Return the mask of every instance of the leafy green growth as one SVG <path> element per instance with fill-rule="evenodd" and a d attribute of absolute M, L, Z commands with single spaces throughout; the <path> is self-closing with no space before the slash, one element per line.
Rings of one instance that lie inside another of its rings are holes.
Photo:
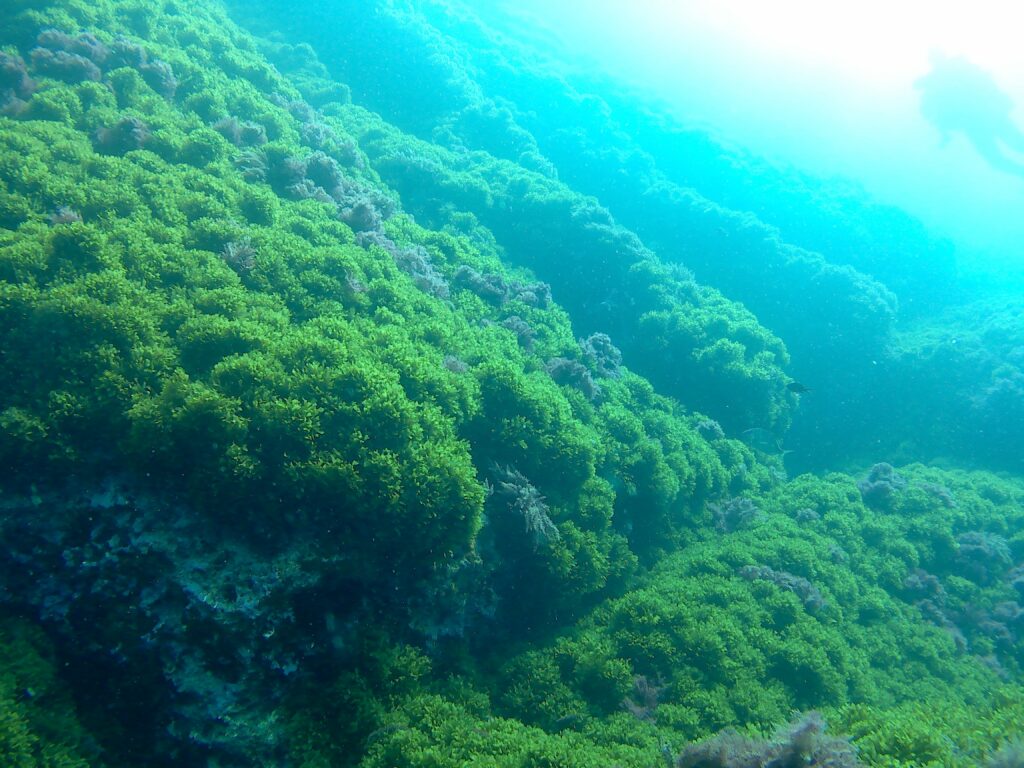
<path fill-rule="evenodd" d="M 53 648 L 39 629 L 21 620 L 4 617 L 0 622 L 0 752 L 4 765 L 13 768 L 83 768 L 96 764 L 95 746 L 79 722 L 74 705 L 57 675 Z"/>

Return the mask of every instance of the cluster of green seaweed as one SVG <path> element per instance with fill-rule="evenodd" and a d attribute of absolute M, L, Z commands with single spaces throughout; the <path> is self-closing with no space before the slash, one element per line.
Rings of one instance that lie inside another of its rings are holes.
<path fill-rule="evenodd" d="M 992 477 L 912 468 L 884 505 L 867 506 L 853 478 L 841 475 L 781 482 L 775 465 L 658 391 L 673 393 L 690 407 L 713 401 L 745 409 L 732 424 L 784 424 L 790 402 L 781 387 L 785 350 L 745 309 L 663 266 L 586 198 L 512 162 L 478 156 L 461 174 L 453 154 L 404 134 L 345 101 L 346 90 L 321 74 L 291 81 L 277 73 L 214 4 L 69 1 L 49 6 L 17 1 L 0 42 L 9 61 L 27 60 L 41 30 L 133 41 L 173 70 L 177 83 L 172 99 L 130 65 L 79 78 L 26 67 L 36 86 L 15 115 L 0 117 L 0 310 L 4 375 L 0 383 L 0 455 L 8 492 L 98 483 L 117 475 L 202 511 L 215 534 L 267 548 L 304 536 L 369 599 L 396 591 L 408 597 L 467 558 L 480 558 L 499 613 L 431 650 L 396 617 L 381 616 L 352 664 L 296 683 L 280 709 L 295 765 L 658 765 L 686 742 L 734 725 L 766 733 L 795 709 L 824 708 L 835 730 L 852 734 L 869 765 L 968 764 L 997 747 L 1024 712 L 1019 694 L 1002 693 L 997 673 L 1019 680 L 1020 646 L 965 626 L 963 645 L 913 605 L 906 578 L 921 568 L 942 583 L 949 617 L 992 609 L 1014 596 L 1006 574 L 1024 555 L 1019 529 L 1021 487 Z M 38 629 L 5 623 L 0 741 L 24 766 L 100 763 L 45 655 Z M 385 200 L 393 197 L 371 165 L 437 196 L 437 232 L 398 212 L 367 228 L 344 221 L 329 196 L 288 192 L 285 174 L 314 158 Z M 558 242 L 566 273 L 550 275 L 558 305 L 536 298 L 530 274 L 506 266 L 499 246 L 518 219 L 532 222 L 515 260 L 530 266 L 530 245 Z M 963 579 L 942 568 L 956 559 L 959 535 L 974 532 L 1005 538 L 1004 572 Z M 646 379 L 601 359 L 575 336 L 602 329 L 632 357 L 653 360 Z M 109 755 L 115 727 L 80 715 Z M 235 126 L 260 126 L 267 141 L 237 147 Z M 102 138 L 120 124 L 142 129 L 126 144 Z M 938 701 L 943 714 L 923 719 L 915 707 Z M 637 306 L 597 309 L 617 298 Z"/>
<path fill-rule="evenodd" d="M 729 317 L 728 344 L 717 344 L 713 333 L 706 341 L 692 318 L 682 326 L 647 296 L 648 284 L 607 269 L 607 262 L 643 262 L 608 216 L 656 246 L 659 260 L 693 270 L 700 281 L 755 313 L 758 321 L 783 338 L 801 373 L 841 397 L 881 353 L 895 320 L 897 297 L 874 275 L 851 267 L 841 255 L 808 251 L 806 240 L 786 241 L 775 227 L 753 213 L 785 206 L 780 190 L 765 191 L 746 208 L 729 207 L 729 194 L 702 195 L 679 160 L 679 132 L 643 110 L 646 99 L 609 100 L 609 88 L 596 88 L 556 60 L 544 60 L 546 45 L 519 45 L 478 18 L 485 10 L 442 0 L 426 3 L 398 2 L 355 11 L 356 3 L 337 1 L 316 16 L 263 7 L 252 24 L 287 30 L 292 39 L 310 40 L 332 73 L 350 83 L 361 104 L 378 109 L 390 123 L 431 143 L 431 148 L 405 148 L 392 136 L 367 146 L 368 155 L 387 182 L 401 191 L 407 209 L 430 221 L 444 222 L 438 202 L 457 198 L 494 230 L 512 258 L 531 261 L 541 276 L 559 285 L 558 265 L 586 289 L 563 298 L 578 324 L 622 322 L 622 294 L 629 294 L 629 311 L 641 326 L 641 336 L 653 326 L 672 343 L 669 347 L 639 343 L 630 350 L 635 367 L 662 389 L 711 414 L 729 428 L 787 426 L 760 402 L 778 388 L 752 386 L 744 367 L 773 344 L 749 336 L 750 324 L 730 310 L 732 303 L 688 296 L 682 299 L 688 319 L 707 307 L 717 317 Z M 769 178 L 757 165 L 732 156 L 707 177 Z M 301 65 L 301 56 L 270 54 L 289 72 Z M 935 297 L 936 279 L 923 290 L 900 297 L 922 305 L 918 293 Z M 817 199 L 806 194 L 794 218 L 802 220 Z M 889 232 L 894 217 L 877 214 L 874 230 Z M 721 393 L 746 404 L 723 413 Z M 852 215 L 850 230 L 873 229 Z M 827 419 L 811 405 L 802 418 Z M 846 221 L 831 202 L 831 222 Z M 373 57 L 375 67 L 360 66 L 364 57 Z M 902 255 L 885 266 L 910 263 Z M 408 79 L 416 79 L 415 94 L 409 93 Z M 692 350 L 697 366 L 681 352 Z M 930 268 L 943 260 L 926 258 Z M 788 176 L 780 186 L 795 187 Z M 914 252 L 927 251 L 918 240 Z"/>
<path fill-rule="evenodd" d="M 0 622 L 0 754 L 4 765 L 13 768 L 85 768 L 96 763 L 97 751 L 95 742 L 81 725 L 69 692 L 57 673 L 58 664 L 51 644 L 40 629 L 25 621 L 5 617 Z"/>
<path fill-rule="evenodd" d="M 764 735 L 796 709 L 821 709 L 834 731 L 851 735 L 866 766 L 979 765 L 1017 735 L 1024 705 L 1019 686 L 998 682 L 995 643 L 980 621 L 963 645 L 954 628 L 923 621 L 906 577 L 920 569 L 933 569 L 966 621 L 1014 596 L 1009 583 L 956 564 L 956 530 L 1020 531 L 1021 485 L 979 473 L 945 472 L 918 466 L 905 469 L 907 483 L 886 509 L 871 509 L 849 475 L 803 476 L 757 497 L 758 516 L 745 516 L 730 533 L 710 532 L 681 552 L 664 558 L 621 596 L 609 599 L 551 640 L 495 662 L 498 669 L 483 676 L 488 696 L 464 676 L 430 677 L 430 661 L 409 647 L 376 649 L 364 668 L 325 697 L 334 705 L 292 723 L 304 734 L 307 765 L 345 763 L 319 736 L 346 727 L 344 715 L 354 712 L 367 719 L 366 766 L 460 765 L 471 759 L 486 765 L 599 765 L 654 766 L 689 741 L 738 724 Z M 1003 679 L 1019 679 L 1020 645 L 1003 656 Z M 1024 552 L 1024 538 L 1018 533 L 1007 541 L 1015 560 Z M 322 689 L 310 694 L 323 702 Z"/>
<path fill-rule="evenodd" d="M 743 306 L 708 284 L 698 284 L 689 271 L 670 260 L 658 258 L 599 201 L 560 181 L 553 165 L 540 154 L 536 142 L 507 109 L 484 97 L 457 56 L 415 10 L 400 4 L 359 8 L 358 4 L 334 3 L 315 14 L 269 7 L 257 14 L 240 6 L 239 13 L 257 25 L 269 23 L 315 45 L 266 45 L 267 53 L 284 72 L 294 75 L 306 98 L 317 105 L 330 71 L 356 78 L 360 92 L 385 111 L 386 120 L 357 106 L 336 112 L 384 180 L 402 195 L 405 206 L 425 224 L 459 230 L 481 224 L 494 234 L 511 262 L 529 267 L 553 286 L 579 332 L 608 331 L 633 361 L 633 367 L 661 390 L 714 417 L 733 433 L 754 426 L 785 431 L 795 403 L 783 387 L 789 356 L 782 342 Z M 884 291 L 866 283 L 825 292 L 829 304 L 841 303 L 872 326 L 872 337 L 892 319 Z M 820 259 L 809 267 L 819 286 L 845 281 L 845 272 L 824 266 Z M 777 305 L 777 293 L 764 289 L 774 270 L 765 269 L 752 282 Z M 803 284 L 787 289 L 807 302 L 814 293 Z M 802 257 L 787 253 L 777 257 L 777 271 Z M 717 220 L 709 226 L 715 231 L 736 224 Z M 772 236 L 761 227 L 749 241 Z M 678 210 L 663 220 L 687 220 Z M 705 212 L 714 205 L 705 201 L 694 204 Z"/>

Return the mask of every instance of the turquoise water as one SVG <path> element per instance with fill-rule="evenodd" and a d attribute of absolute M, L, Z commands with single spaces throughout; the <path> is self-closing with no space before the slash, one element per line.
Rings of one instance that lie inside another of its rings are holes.
<path fill-rule="evenodd" d="M 927 38 L 878 39 L 873 60 L 762 15 L 704 27 L 703 3 L 638 3 L 631 16 L 612 6 L 391 1 L 262 3 L 16 0 L 0 35 L 0 764 L 23 766 L 501 766 L 1009 766 L 1022 764 L 1024 632 L 1024 330 L 1020 259 L 1021 133 L 1015 65 L 969 49 L 930 50 Z M 816 68 L 801 57 L 831 52 Z"/>
<path fill-rule="evenodd" d="M 760 156 L 826 178 L 840 177 L 860 183 L 876 201 L 905 209 L 936 233 L 954 240 L 964 262 L 993 259 L 1011 263 L 1018 260 L 1021 154 L 1018 105 L 1024 97 L 1024 68 L 1010 36 L 1000 31 L 1019 25 L 1015 10 L 990 3 L 970 9 L 948 6 L 928 8 L 912 3 L 896 7 L 870 2 L 855 7 L 788 0 L 771 7 L 751 7 L 741 2 L 669 2 L 642 0 L 628 9 L 605 3 L 597 13 L 585 13 L 585 3 L 519 3 L 504 10 L 524 20 L 524 29 L 546 28 L 567 54 L 562 61 L 577 73 L 606 72 L 687 124 L 709 127 Z M 986 135 L 999 141 L 1000 147 L 987 151 Z"/>

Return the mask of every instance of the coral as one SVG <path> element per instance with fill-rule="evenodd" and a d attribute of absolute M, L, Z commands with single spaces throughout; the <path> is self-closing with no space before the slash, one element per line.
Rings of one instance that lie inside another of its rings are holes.
<path fill-rule="evenodd" d="M 333 158 L 321 151 L 315 151 L 305 159 L 304 177 L 325 190 L 330 194 L 346 182 L 338 163 Z"/>
<path fill-rule="evenodd" d="M 797 510 L 794 514 L 794 518 L 798 522 L 805 523 L 818 521 L 820 518 L 818 511 L 810 507 L 804 507 Z"/>
<path fill-rule="evenodd" d="M 366 292 L 367 289 L 365 284 L 352 274 L 346 274 L 344 286 L 346 293 L 350 296 L 355 296 Z"/>
<path fill-rule="evenodd" d="M 551 304 L 550 286 L 543 282 L 525 283 L 515 280 L 509 280 L 498 274 L 485 274 L 468 265 L 461 265 L 453 275 L 453 281 L 459 286 L 471 291 L 486 300 L 498 306 L 502 306 L 510 301 L 518 301 L 530 306 L 543 309 Z"/>
<path fill-rule="evenodd" d="M 156 92 L 169 100 L 174 98 L 178 85 L 178 81 L 169 63 L 156 59 L 145 62 L 139 67 L 139 71 L 146 83 Z"/>
<path fill-rule="evenodd" d="M 501 276 L 492 274 L 486 275 L 467 265 L 461 265 L 453 274 L 452 281 L 457 287 L 469 290 L 484 299 L 500 306 L 506 302 L 508 297 L 508 286 Z"/>
<path fill-rule="evenodd" d="M 314 199 L 334 207 L 339 218 L 359 233 L 372 233 L 385 237 L 381 231 L 382 223 L 395 214 L 395 206 L 391 198 L 370 187 L 344 175 L 339 164 L 334 158 L 318 150 L 303 159 L 279 147 L 270 146 L 256 154 L 250 152 L 235 162 L 249 181 L 268 180 L 278 193 L 294 199 Z"/>
<path fill-rule="evenodd" d="M 837 544 L 833 543 L 829 545 L 828 552 L 828 556 L 830 561 L 837 564 L 846 564 L 849 560 L 849 553 Z"/>
<path fill-rule="evenodd" d="M 267 161 L 264 153 L 256 149 L 250 149 L 242 152 L 234 161 L 234 164 L 246 181 L 254 183 L 267 181 L 268 172 Z"/>
<path fill-rule="evenodd" d="M 74 83 L 86 81 L 99 81 L 102 76 L 101 70 L 93 61 L 82 55 L 62 50 L 53 50 L 41 47 L 33 49 L 30 55 L 33 69 L 41 74 Z"/>
<path fill-rule="evenodd" d="M 75 223 L 79 223 L 83 221 L 81 214 L 68 206 L 62 205 L 56 207 L 48 216 L 48 220 L 52 227 L 62 224 Z"/>
<path fill-rule="evenodd" d="M 134 69 L 140 73 L 147 84 L 155 91 L 168 99 L 173 99 L 178 83 L 171 66 L 166 62 L 159 59 L 151 58 L 146 48 L 132 41 L 122 37 L 114 41 L 110 46 L 106 68 L 127 67 Z"/>
<path fill-rule="evenodd" d="M 997 534 L 984 531 L 969 531 L 957 536 L 957 559 L 966 576 L 982 584 L 988 584 L 1001 577 L 1012 563 L 1009 547 L 1005 538 Z"/>
<path fill-rule="evenodd" d="M 13 91 L 9 90 L 0 90 L 0 116 L 17 117 L 25 112 L 28 107 L 28 102 L 15 95 Z"/>
<path fill-rule="evenodd" d="M 302 158 L 287 153 L 279 148 L 271 146 L 267 148 L 266 161 L 268 172 L 267 176 L 270 183 L 278 192 L 288 194 L 290 190 L 303 184 L 306 180 L 306 163 Z M 317 186 L 310 182 L 311 187 Z"/>
<path fill-rule="evenodd" d="M 560 532 L 548 515 L 549 510 L 544 498 L 523 474 L 512 467 L 501 467 L 495 464 L 492 469 L 496 480 L 496 493 L 506 500 L 509 510 L 521 516 L 527 532 L 531 537 L 535 547 L 560 538 Z"/>
<path fill-rule="evenodd" d="M 360 170 L 365 170 L 366 166 L 364 158 L 357 145 L 351 138 L 340 136 L 328 128 L 322 132 L 318 130 L 319 124 L 313 123 L 303 124 L 300 132 L 309 145 L 317 149 L 325 149 L 329 147 L 332 155 L 345 167 Z"/>
<path fill-rule="evenodd" d="M 861 764 L 857 757 L 857 752 L 848 739 L 826 735 L 824 721 L 818 712 L 810 712 L 778 731 L 772 740 L 751 739 L 733 731 L 725 731 L 706 741 L 687 746 L 675 761 L 675 768 L 801 768 L 805 766 L 821 766 L 831 768 L 855 768 Z"/>
<path fill-rule="evenodd" d="M 233 116 L 226 116 L 213 123 L 211 127 L 237 147 L 258 147 L 267 143 L 266 129 L 261 124 L 251 121 L 245 121 Z"/>
<path fill-rule="evenodd" d="M 986 768 L 1024 768 L 1024 737 L 1018 736 L 1007 740 L 994 752 L 987 757 L 984 764 Z"/>
<path fill-rule="evenodd" d="M 1024 600 L 1024 565 L 1019 565 L 1007 573 L 1007 581 L 1017 592 L 1021 600 Z"/>
<path fill-rule="evenodd" d="M 121 155 L 130 151 L 143 148 L 151 137 L 148 126 L 139 118 L 132 116 L 127 116 L 122 118 L 114 125 L 97 129 L 93 137 L 97 151 L 104 154 Z"/>
<path fill-rule="evenodd" d="M 894 496 L 906 486 L 906 481 L 889 463 L 876 463 L 870 470 L 866 478 L 858 481 L 857 485 L 865 504 L 875 509 L 886 510 L 890 508 L 894 502 Z"/>
<path fill-rule="evenodd" d="M 469 370 L 469 366 L 464 361 L 453 355 L 446 355 L 443 362 L 444 367 L 448 370 L 454 373 L 464 373 Z"/>
<path fill-rule="evenodd" d="M 144 47 L 124 37 L 118 37 L 109 47 L 109 60 L 108 64 L 111 68 L 126 67 L 138 70 L 148 61 L 148 54 Z"/>
<path fill-rule="evenodd" d="M 945 591 L 938 577 L 919 568 L 915 568 L 905 579 L 903 585 L 910 595 L 918 599 L 926 599 L 933 600 L 940 605 L 945 603 L 946 596 Z"/>
<path fill-rule="evenodd" d="M 621 374 L 622 352 L 613 345 L 609 336 L 603 333 L 595 333 L 585 339 L 580 339 L 579 344 L 585 359 L 592 365 L 599 375 L 610 378 L 618 378 Z"/>
<path fill-rule="evenodd" d="M 928 598 L 917 601 L 916 605 L 921 612 L 922 616 L 947 632 L 953 641 L 958 651 L 962 653 L 966 651 L 968 647 L 967 639 L 962 630 L 949 615 L 942 601 L 945 595 L 939 594 L 936 599 Z"/>
<path fill-rule="evenodd" d="M 536 334 L 533 328 L 523 319 L 517 315 L 512 315 L 501 321 L 500 326 L 510 331 L 515 334 L 518 345 L 528 351 L 532 350 Z"/>
<path fill-rule="evenodd" d="M 24 60 L 20 56 L 9 54 L 5 52 L 0 52 L 0 91 L 11 91 L 15 95 L 22 98 L 28 98 L 34 90 L 35 86 L 28 74 Z"/>
<path fill-rule="evenodd" d="M 339 218 L 358 232 L 378 231 L 382 223 L 387 217 L 387 205 L 382 209 L 380 205 L 381 200 L 372 194 L 360 194 L 339 188 L 338 193 L 333 199 L 338 203 L 338 214 Z"/>
<path fill-rule="evenodd" d="M 785 571 L 775 570 L 768 566 L 760 566 L 748 565 L 739 569 L 739 573 L 744 579 L 768 581 L 785 590 L 792 592 L 797 595 L 809 613 L 816 613 L 822 610 L 826 604 L 821 592 L 807 579 Z"/>
<path fill-rule="evenodd" d="M 510 299 L 519 301 L 530 306 L 542 309 L 547 308 L 553 303 L 550 284 L 540 281 L 525 283 L 511 280 L 508 284 L 508 295 Z"/>
<path fill-rule="evenodd" d="M 331 195 L 337 205 L 339 218 L 358 232 L 380 231 L 381 224 L 393 216 L 396 210 L 393 200 L 373 189 L 345 178 L 331 190 Z"/>
<path fill-rule="evenodd" d="M 74 37 L 56 29 L 51 28 L 41 31 L 37 39 L 37 43 L 39 47 L 56 52 L 61 51 L 78 56 L 84 57 L 98 66 L 102 66 L 107 60 L 110 55 L 110 50 L 91 33 L 83 32 Z"/>
<path fill-rule="evenodd" d="M 666 688 L 663 681 L 653 682 L 643 675 L 637 675 L 633 681 L 633 689 L 631 695 L 623 699 L 622 708 L 641 721 L 654 722 L 656 718 L 656 710 L 660 702 L 660 697 Z"/>
<path fill-rule="evenodd" d="M 255 259 L 257 252 L 249 237 L 243 237 L 242 239 L 228 242 L 222 251 L 221 256 L 228 265 L 237 272 L 244 273 L 251 272 L 255 266 Z"/>
<path fill-rule="evenodd" d="M 29 76 L 24 60 L 19 56 L 0 51 L 0 114 L 9 115 L 16 115 L 23 111 L 26 105 L 25 100 L 31 96 L 35 89 L 35 83 Z"/>
<path fill-rule="evenodd" d="M 941 484 L 928 482 L 923 482 L 918 486 L 923 490 L 933 495 L 948 509 L 956 509 L 958 506 L 953 493 L 947 488 Z"/>
<path fill-rule="evenodd" d="M 725 435 L 724 431 L 719 423 L 713 419 L 705 418 L 700 418 L 695 427 L 699 434 L 706 440 L 710 441 L 724 439 Z"/>
<path fill-rule="evenodd" d="M 316 110 L 306 102 L 300 99 L 296 100 L 290 99 L 279 93 L 275 92 L 270 95 L 270 102 L 285 109 L 294 117 L 302 123 L 306 124 L 314 122 L 318 116 Z"/>
<path fill-rule="evenodd" d="M 395 249 L 392 255 L 397 266 L 404 272 L 410 276 L 417 287 L 427 293 L 439 298 L 446 299 L 449 295 L 448 285 L 442 274 L 435 267 L 427 250 L 423 246 L 415 245 Z"/>
<path fill-rule="evenodd" d="M 419 289 L 438 298 L 446 299 L 449 295 L 449 286 L 444 277 L 434 264 L 428 251 L 420 245 L 399 246 L 387 236 L 375 230 L 359 232 L 356 241 L 365 247 L 375 245 L 385 250 L 393 259 L 397 267 L 408 275 Z"/>
<path fill-rule="evenodd" d="M 730 533 L 748 525 L 762 516 L 762 512 L 753 501 L 744 497 L 732 497 L 723 502 L 709 504 L 708 508 L 712 512 L 716 529 L 722 533 Z"/>
<path fill-rule="evenodd" d="M 300 134 L 304 143 L 316 150 L 325 150 L 328 146 L 336 141 L 336 137 L 332 129 L 328 126 L 319 122 L 303 123 L 300 129 Z"/>
<path fill-rule="evenodd" d="M 332 206 L 334 205 L 334 200 L 327 191 L 309 179 L 303 178 L 285 187 L 285 193 L 287 197 L 293 200 L 314 200 Z"/>
<path fill-rule="evenodd" d="M 563 357 L 554 357 L 545 363 L 544 369 L 558 385 L 571 386 L 581 391 L 589 400 L 593 401 L 600 397 L 602 392 L 601 388 L 594 380 L 591 373 L 584 365 L 577 361 Z"/>

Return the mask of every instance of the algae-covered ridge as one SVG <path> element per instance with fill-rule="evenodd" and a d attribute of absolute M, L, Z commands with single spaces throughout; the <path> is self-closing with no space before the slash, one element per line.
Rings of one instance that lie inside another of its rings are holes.
<path fill-rule="evenodd" d="M 889 343 L 899 295 L 921 290 L 909 276 L 871 261 L 886 243 L 867 243 L 860 263 L 835 262 L 743 212 L 741 198 L 712 203 L 677 177 L 665 157 L 629 155 L 622 134 L 608 133 L 608 154 L 580 148 L 595 138 L 558 129 L 560 110 L 602 111 L 566 81 L 532 70 L 486 37 L 460 51 L 449 36 L 485 35 L 486 24 L 458 2 L 225 6 L 216 0 L 8 1 L 0 34 L 0 759 L 9 766 L 481 766 L 1020 765 L 1024 717 L 1024 482 L 980 468 L 866 462 L 856 473 L 784 474 L 782 441 L 799 407 L 790 360 L 837 381 Z M 814 288 L 827 322 L 846 325 L 823 352 L 794 315 L 797 297 Z M 747 241 L 754 277 L 712 256 L 717 232 Z M 889 360 L 935 379 L 914 349 L 929 345 L 926 317 Z M 550 113 L 527 109 L 525 92 L 552 94 Z M 676 256 L 683 243 L 693 254 L 695 277 Z M 632 157 L 640 164 L 632 176 L 612 172 Z M 956 435 L 933 436 L 955 457 Z"/>

